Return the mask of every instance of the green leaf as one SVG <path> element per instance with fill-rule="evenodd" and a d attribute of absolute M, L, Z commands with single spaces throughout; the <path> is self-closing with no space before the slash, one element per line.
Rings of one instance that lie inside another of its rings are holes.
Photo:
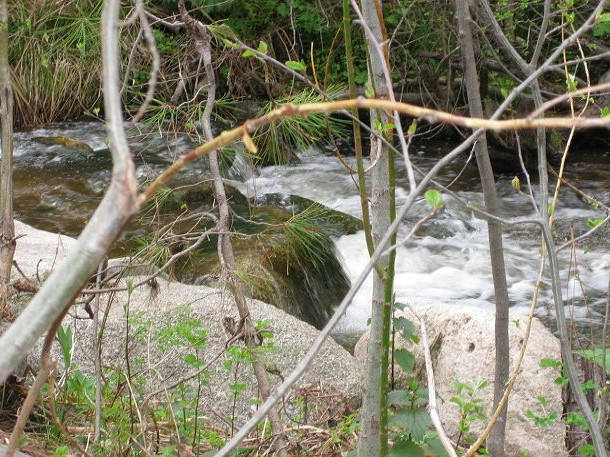
<path fill-rule="evenodd" d="M 515 176 L 511 181 L 511 187 L 516 191 L 520 191 L 520 181 L 518 176 Z"/>
<path fill-rule="evenodd" d="M 602 348 L 597 348 L 595 349 L 591 349 L 575 351 L 574 352 L 579 355 L 589 360 L 593 361 L 601 367 L 604 367 L 603 358 L 603 352 L 604 352 Z M 610 374 L 610 348 L 607 348 L 605 352 L 605 368 L 607 373 Z"/>
<path fill-rule="evenodd" d="M 415 364 L 415 358 L 412 353 L 403 348 L 400 348 L 394 351 L 394 358 L 396 362 L 404 371 L 409 373 L 412 372 L 413 368 Z"/>
<path fill-rule="evenodd" d="M 580 413 L 576 412 L 570 412 L 567 416 L 565 420 L 566 425 L 575 425 L 579 427 L 584 430 L 588 430 L 588 425 L 585 419 Z"/>
<path fill-rule="evenodd" d="M 389 453 L 390 457 L 425 457 L 425 454 L 422 448 L 416 444 L 410 441 L 402 441 L 397 443 L 392 447 L 390 448 Z"/>
<path fill-rule="evenodd" d="M 568 378 L 564 376 L 560 376 L 555 379 L 554 382 L 556 384 L 563 387 L 568 385 L 569 384 L 569 380 Z"/>
<path fill-rule="evenodd" d="M 253 50 L 247 49 L 249 50 L 245 50 L 242 54 L 242 57 L 248 57 L 255 56 L 255 52 Z"/>
<path fill-rule="evenodd" d="M 383 124 L 381 120 L 376 118 L 377 119 L 373 119 L 372 124 L 373 130 L 379 133 L 382 133 L 383 131 Z"/>
<path fill-rule="evenodd" d="M 610 116 L 610 107 L 606 106 L 602 108 L 601 113 L 601 117 L 606 117 Z"/>
<path fill-rule="evenodd" d="M 426 456 L 442 457 L 446 457 L 448 454 L 444 448 L 442 443 L 438 437 L 428 439 L 427 437 L 425 441 L 426 442 L 425 446 Z"/>
<path fill-rule="evenodd" d="M 543 427 L 547 427 L 551 426 L 555 424 L 559 416 L 556 411 L 551 411 L 548 415 L 544 416 L 539 416 L 530 410 L 525 411 L 525 416 L 534 422 L 536 426 Z"/>
<path fill-rule="evenodd" d="M 57 338 L 59 341 L 66 370 L 70 368 L 71 362 L 72 338 L 73 333 L 71 327 L 66 327 L 60 326 L 57 331 Z"/>
<path fill-rule="evenodd" d="M 431 424 L 431 420 L 428 411 L 424 408 L 419 408 L 415 409 L 408 409 L 402 410 L 392 415 L 389 420 L 390 427 L 397 427 L 401 428 L 410 435 L 411 439 L 415 442 L 421 442 L 425 434 L 428 430 Z"/>
<path fill-rule="evenodd" d="M 593 35 L 597 37 L 606 35 L 610 34 L 610 13 L 603 13 L 598 16 L 597 20 L 597 24 L 593 27 Z"/>
<path fill-rule="evenodd" d="M 542 368 L 560 368 L 564 365 L 563 364 L 562 362 L 557 360 L 547 358 L 540 360 L 539 367 Z"/>
<path fill-rule="evenodd" d="M 408 136 L 412 136 L 416 133 L 417 125 L 417 121 L 418 120 L 414 119 L 408 129 Z"/>
<path fill-rule="evenodd" d="M 243 391 L 247 388 L 246 384 L 242 383 L 236 383 L 229 386 L 230 390 L 237 392 Z"/>
<path fill-rule="evenodd" d="M 240 45 L 225 38 L 221 38 L 222 43 L 227 47 L 228 47 L 232 49 L 238 49 L 241 47 Z"/>
<path fill-rule="evenodd" d="M 368 83 L 365 89 L 365 96 L 368 98 L 374 98 L 375 94 L 373 87 L 369 84 Z"/>
<path fill-rule="evenodd" d="M 568 74 L 566 80 L 566 82 L 568 90 L 573 91 L 577 89 L 577 82 L 575 76 L 576 75 L 572 75 Z"/>
<path fill-rule="evenodd" d="M 258 47 L 258 51 L 266 55 L 268 48 L 267 44 L 263 41 L 261 40 L 259 43 Z"/>
<path fill-rule="evenodd" d="M 588 219 L 586 223 L 587 227 L 590 229 L 592 229 L 596 227 L 602 223 L 605 219 L 604 215 L 594 219 Z"/>
<path fill-rule="evenodd" d="M 428 189 L 424 195 L 426 201 L 431 208 L 431 209 L 436 210 L 443 206 L 443 201 L 442 194 L 436 189 Z"/>
<path fill-rule="evenodd" d="M 415 326 L 412 321 L 409 320 L 402 316 L 393 319 L 394 329 L 399 332 L 402 337 L 407 341 L 412 340 L 414 335 L 416 331 Z"/>
<path fill-rule="evenodd" d="M 402 406 L 400 407 L 411 406 L 412 402 L 407 391 L 403 390 L 395 390 L 388 393 L 388 406 Z"/>
<path fill-rule="evenodd" d="M 578 454 L 581 455 L 586 456 L 595 455 L 595 449 L 593 445 L 591 444 L 586 444 L 579 447 L 578 448 Z"/>
<path fill-rule="evenodd" d="M 299 72 L 303 72 L 307 69 L 306 65 L 301 61 L 297 61 L 289 60 L 285 62 L 286 66 L 291 69 Z"/>

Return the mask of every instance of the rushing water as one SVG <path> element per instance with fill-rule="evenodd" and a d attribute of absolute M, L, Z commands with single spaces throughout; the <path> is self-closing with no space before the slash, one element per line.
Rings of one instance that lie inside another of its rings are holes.
<path fill-rule="evenodd" d="M 419 231 L 417 235 L 398 248 L 395 285 L 397 301 L 414 305 L 439 304 L 448 306 L 493 309 L 493 289 L 490 266 L 486 222 L 478 218 L 461 203 L 445 195 L 446 210 Z M 302 164 L 264 168 L 256 179 L 249 180 L 242 188 L 250 195 L 259 195 L 269 192 L 283 192 L 301 195 L 338 210 L 361 217 L 360 203 L 354 178 L 333 158 L 311 151 L 301 155 Z M 560 255 L 564 297 L 568 313 L 582 323 L 599 323 L 604 309 L 610 271 L 610 246 L 607 235 L 598 239 L 592 248 L 566 249 Z M 539 268 L 540 237 L 535 226 L 506 227 L 504 239 L 505 257 L 510 298 L 513 316 L 525 315 L 530 305 Z M 573 179 L 586 191 L 607 199 L 610 182 L 610 153 L 597 151 L 595 155 L 568 168 L 567 176 Z M 592 209 L 573 190 L 563 190 L 555 217 L 559 236 L 568 234 L 571 223 L 579 234 L 586 231 L 586 221 L 604 213 Z M 361 273 L 368 260 L 363 232 L 337 239 L 337 249 L 349 276 L 354 281 Z M 370 310 L 372 279 L 370 275 L 339 325 L 339 332 L 357 332 L 365 329 Z M 510 184 L 511 176 L 501 176 L 498 181 L 498 194 L 502 201 L 502 217 L 535 216 L 529 198 L 514 191 Z M 465 169 L 452 188 L 463 201 L 482 207 L 482 196 L 475 165 Z M 450 151 L 451 145 L 435 142 L 426 144 L 416 144 L 412 149 L 415 165 L 427 170 L 445 153 Z M 414 224 L 430 210 L 421 198 L 409 213 L 398 234 L 398 241 L 404 238 Z M 552 297 L 547 272 L 539 298 L 538 316 L 551 315 Z M 446 185 L 458 175 L 467 159 L 467 155 L 447 169 L 441 180 Z M 400 177 L 397 192 L 398 205 L 405 197 L 405 179 Z M 569 262 L 571 254 L 576 258 L 578 275 L 574 275 L 574 263 Z M 594 181 L 595 177 L 601 177 L 602 182 Z"/>
<path fill-rule="evenodd" d="M 17 134 L 15 155 L 16 209 L 21 220 L 41 228 L 71 234 L 78 233 L 101 197 L 110 177 L 110 161 L 103 127 L 99 124 L 72 124 L 51 129 Z M 412 238 L 398 248 L 396 270 L 396 301 L 413 305 L 440 304 L 448 306 L 493 309 L 493 291 L 487 242 L 486 224 L 461 203 L 444 194 L 446 209 L 428 223 Z M 319 202 L 331 208 L 361 217 L 360 203 L 354 177 L 334 158 L 316 150 L 302 152 L 300 164 L 262 168 L 257 176 L 244 174 L 242 166 L 230 171 L 230 177 L 248 179 L 234 182 L 241 191 L 251 197 L 274 193 L 299 195 Z M 610 245 L 607 231 L 588 245 L 583 244 L 574 250 L 566 249 L 560 255 L 562 287 L 568 314 L 583 324 L 600 322 L 605 307 L 610 269 Z M 525 315 L 530 304 L 539 267 L 540 238 L 536 226 L 507 226 L 504 238 L 505 257 L 510 298 L 514 317 Z M 153 130 L 141 131 L 131 128 L 130 141 L 137 165 L 138 176 L 143 180 L 164 168 L 191 145 L 183 136 L 166 137 Z M 565 175 L 586 191 L 610 204 L 610 151 L 579 150 L 568 165 Z M 563 188 L 555 215 L 558 243 L 568 236 L 572 225 L 577 234 L 586 231 L 586 221 L 603 215 L 603 211 L 593 209 L 575 191 Z M 452 188 L 464 202 L 482 206 L 482 197 L 475 164 L 466 164 L 467 154 L 447 168 L 439 179 L 446 185 L 459 175 Z M 368 259 L 363 232 L 340 237 L 336 242 L 338 254 L 351 280 L 358 277 Z M 529 198 L 513 190 L 509 182 L 514 176 L 499 177 L 497 187 L 504 217 L 525 217 L 535 215 Z M 358 332 L 364 330 L 369 313 L 372 282 L 370 276 L 351 305 L 340 325 L 340 332 Z M 420 142 L 411 147 L 414 164 L 425 170 L 430 169 L 437 160 L 451 149 L 451 145 L 440 142 Z M 59 135 L 72 137 L 86 142 L 92 149 L 88 151 L 66 150 L 63 146 L 42 144 L 39 138 Z M 428 212 L 427 204 L 420 198 L 406 217 L 398 236 L 399 242 L 409 232 L 413 224 Z M 541 316 L 552 314 L 552 299 L 547 270 L 540 295 L 537 313 Z M 201 165 L 195 165 L 182 173 L 181 180 L 197 180 L 206 174 Z M 404 201 L 406 180 L 399 173 L 398 204 Z"/>

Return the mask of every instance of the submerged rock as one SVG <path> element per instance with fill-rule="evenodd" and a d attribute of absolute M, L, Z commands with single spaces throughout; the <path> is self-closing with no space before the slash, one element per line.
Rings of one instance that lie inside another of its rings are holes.
<path fill-rule="evenodd" d="M 93 148 L 88 144 L 83 141 L 66 136 L 62 135 L 57 136 L 32 137 L 32 141 L 49 146 L 55 146 L 53 145 L 61 146 L 68 149 L 79 151 L 93 152 Z"/>
<path fill-rule="evenodd" d="M 474 384 L 481 380 L 487 381 L 487 386 L 474 395 L 482 400 L 487 418 L 492 416 L 494 363 L 495 357 L 494 332 L 494 314 L 480 309 L 466 310 L 453 310 L 446 307 L 430 307 L 416 310 L 426 324 L 434 372 L 438 411 L 445 430 L 454 441 L 459 437 L 458 425 L 461 415 L 458 406 L 449 400 L 456 394 L 455 382 Z M 565 444 L 566 426 L 560 419 L 563 411 L 562 390 L 554 381 L 560 374 L 557 369 L 540 367 L 542 359 L 561 360 L 559 341 L 538 319 L 534 319 L 526 353 L 520 371 L 509 400 L 506 436 L 506 455 L 512 457 L 519 457 L 523 455 L 540 456 L 568 456 Z M 521 319 L 518 326 L 514 320 L 509 326 L 511 374 L 523 341 L 526 323 Z M 415 373 L 425 382 L 426 378 L 422 344 L 407 344 L 397 337 L 397 347 L 407 347 L 416 357 Z M 558 418 L 553 424 L 543 427 L 536 425 L 528 412 L 541 417 L 555 411 Z M 362 367 L 365 362 L 368 337 L 367 332 L 356 345 L 355 354 Z M 488 423 L 484 420 L 471 423 L 471 433 L 477 437 Z M 406 311 L 403 315 L 418 327 L 418 321 L 411 311 Z M 397 367 L 398 385 L 405 382 L 407 375 Z M 538 398 L 543 398 L 543 405 Z"/>

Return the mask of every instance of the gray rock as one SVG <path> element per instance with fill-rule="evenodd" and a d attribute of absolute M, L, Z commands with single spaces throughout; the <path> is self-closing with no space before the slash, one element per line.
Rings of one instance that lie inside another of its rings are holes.
<path fill-rule="evenodd" d="M 202 411 L 211 418 L 236 416 L 238 423 L 246 420 L 252 408 L 252 401 L 258 398 L 254 376 L 250 365 L 242 361 L 228 369 L 224 366 L 233 360 L 225 346 L 231 337 L 223 325 L 223 320 L 228 319 L 238 322 L 232 297 L 228 293 L 202 286 L 194 286 L 158 279 L 155 288 L 144 286 L 135 290 L 128 300 L 127 292 L 117 293 L 101 312 L 108 311 L 102 342 L 102 363 L 118 372 L 127 372 L 126 345 L 129 349 L 130 368 L 132 373 L 139 372 L 138 379 L 146 385 L 142 390 L 144 396 L 174 383 L 195 370 L 185 362 L 186 358 L 194 356 L 204 364 L 210 364 L 206 371 L 208 384 L 204 387 L 200 398 Z M 265 322 L 264 329 L 272 334 L 259 351 L 272 383 L 277 383 L 290 373 L 309 348 L 319 333 L 315 328 L 287 314 L 271 305 L 255 300 L 247 300 L 254 322 Z M 348 408 L 359 403 L 362 385 L 355 358 L 335 342 L 328 340 L 299 385 L 300 391 L 305 392 L 313 386 L 325 386 L 336 395 L 334 408 Z M 69 317 L 64 320 L 64 327 L 71 327 L 74 335 L 73 365 L 89 375 L 94 372 L 93 366 L 91 334 L 92 321 Z M 196 350 L 170 330 L 188 321 L 206 333 L 206 345 Z M 245 390 L 240 391 L 235 405 L 230 385 L 243 384 Z M 297 407 L 289 402 L 285 407 L 290 415 L 298 414 Z M 127 304 L 129 304 L 129 337 L 127 333 Z M 56 357 L 61 358 L 59 348 L 55 344 Z M 238 340 L 233 347 L 243 348 L 243 344 Z"/>
<path fill-rule="evenodd" d="M 453 310 L 446 307 L 430 307 L 416 310 L 425 322 L 432 356 L 439 413 L 445 430 L 455 442 L 458 435 L 457 423 L 460 419 L 459 408 L 449 399 L 457 393 L 453 385 L 456 381 L 473 384 L 480 380 L 486 380 L 488 385 L 475 396 L 482 399 L 487 417 L 492 415 L 494 361 L 495 357 L 494 338 L 494 314 L 481 310 Z M 521 456 L 524 449 L 532 456 L 567 456 L 568 452 L 565 446 L 566 425 L 559 419 L 553 426 L 541 428 L 524 415 L 529 410 L 541 417 L 554 410 L 560 418 L 563 411 L 561 388 L 553 382 L 560 373 L 556 370 L 539 368 L 540 361 L 545 358 L 561 360 L 559 341 L 538 320 L 534 318 L 528 346 L 519 375 L 509 400 L 506 440 L 507 456 Z M 516 362 L 525 331 L 525 322 L 522 318 L 518 327 L 514 322 L 510 322 L 509 333 L 511 348 L 511 372 Z M 415 371 L 425 380 L 423 345 L 406 344 L 402 341 L 396 345 L 405 346 L 415 354 L 417 361 Z M 355 350 L 356 358 L 364 365 L 368 332 L 360 339 Z M 486 421 L 476 421 L 471 426 L 472 433 L 477 437 L 486 425 Z M 403 314 L 418 326 L 418 321 L 409 310 Z M 543 395 L 547 401 L 543 409 L 537 399 Z M 403 373 L 398 376 L 398 382 L 407 376 Z"/>
<path fill-rule="evenodd" d="M 232 358 L 225 345 L 231 338 L 222 322 L 230 318 L 239 322 L 231 293 L 203 286 L 187 285 L 158 278 L 154 284 L 136 288 L 131 295 L 121 292 L 100 296 L 100 315 L 106 314 L 101 345 L 103 366 L 111 373 L 126 373 L 128 353 L 134 388 L 140 401 L 151 392 L 161 390 L 196 370 L 186 360 L 194 363 L 193 356 L 207 366 L 206 384 L 200 393 L 200 411 L 213 422 L 232 416 L 236 418 L 236 426 L 247 420 L 252 411 L 252 400 L 259 398 L 250 364 L 243 361 L 226 368 Z M 316 423 L 313 411 L 325 409 L 326 413 L 318 415 L 326 421 L 339 417 L 344 409 L 355 407 L 360 400 L 362 385 L 356 360 L 352 355 L 332 340 L 328 340 L 291 396 L 284 403 L 285 418 L 300 414 L 299 408 L 292 399 L 311 394 L 308 423 Z M 279 383 L 298 363 L 319 333 L 314 327 L 268 304 L 255 300 L 247 300 L 254 323 L 264 321 L 263 328 L 272 335 L 259 351 L 273 384 Z M 15 258 L 25 274 L 34 278 L 38 269 L 41 278 L 66 256 L 67 251 L 77 242 L 73 239 L 38 230 L 16 221 L 16 233 L 28 235 L 19 240 Z M 64 320 L 63 327 L 72 329 L 72 355 L 71 370 L 80 370 L 88 376 L 94 373 L 92 334 L 92 322 L 77 305 Z M 205 343 L 196 349 L 177 332 L 177 324 L 183 331 L 188 328 L 187 321 L 192 327 L 188 332 L 192 337 L 197 329 L 205 332 Z M 57 341 L 53 347 L 53 356 L 64 366 L 61 350 Z M 245 390 L 239 392 L 234 402 L 232 384 L 245 384 Z M 35 367 L 42 341 L 29 360 Z M 153 401 L 168 401 L 163 391 Z M 190 395 L 194 395 L 196 384 L 190 380 Z M 244 345 L 238 340 L 229 346 L 240 348 Z M 135 283 L 142 278 L 137 276 L 126 279 Z M 127 310 L 130 324 L 127 332 Z M 126 286 L 124 279 L 119 285 Z"/>
<path fill-rule="evenodd" d="M 15 219 L 15 232 L 16 236 L 21 236 L 17 241 L 16 249 L 14 258 L 20 268 L 27 277 L 35 279 L 37 274 L 43 279 L 58 263 L 66 257 L 69 249 L 76 245 L 76 239 L 67 236 L 36 229 Z M 18 277 L 18 272 L 13 269 L 12 272 L 13 276 Z"/>

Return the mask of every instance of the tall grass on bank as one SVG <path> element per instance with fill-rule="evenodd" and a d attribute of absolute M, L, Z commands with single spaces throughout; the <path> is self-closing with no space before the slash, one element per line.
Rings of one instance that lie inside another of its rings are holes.
<path fill-rule="evenodd" d="M 9 14 L 11 20 L 10 27 L 9 56 L 15 93 L 15 118 L 17 126 L 26 127 L 81 117 L 87 111 L 95 111 L 101 99 L 101 82 L 100 19 L 102 2 L 90 0 L 65 2 L 17 0 L 11 3 Z"/>

